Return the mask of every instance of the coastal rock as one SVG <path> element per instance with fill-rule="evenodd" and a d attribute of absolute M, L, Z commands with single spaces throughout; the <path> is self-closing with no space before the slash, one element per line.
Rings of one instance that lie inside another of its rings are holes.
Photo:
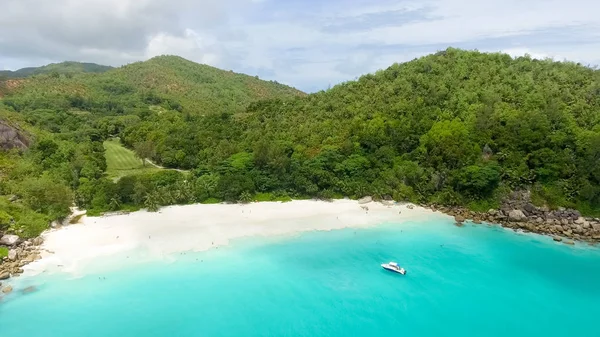
<path fill-rule="evenodd" d="M 525 214 L 520 210 L 511 210 L 509 213 L 508 218 L 509 216 L 509 220 L 519 222 L 525 220 L 526 218 Z"/>
<path fill-rule="evenodd" d="M 600 231 L 600 223 L 592 223 L 591 225 L 594 231 Z"/>
<path fill-rule="evenodd" d="M 563 242 L 566 244 L 569 245 L 575 245 L 574 241 L 570 240 L 567 240 Z"/>
<path fill-rule="evenodd" d="M 582 225 L 583 229 L 590 229 L 591 227 L 590 223 L 588 221 L 584 221 L 584 223 Z"/>
<path fill-rule="evenodd" d="M 371 196 L 368 196 L 364 197 L 358 200 L 359 205 L 360 204 L 364 204 L 369 203 L 373 201 L 373 198 Z"/>
<path fill-rule="evenodd" d="M 0 244 L 8 246 L 12 246 L 16 244 L 19 240 L 19 236 L 15 235 L 5 235 L 0 238 Z"/>
<path fill-rule="evenodd" d="M 9 278 L 10 278 L 10 276 L 9 272 L 5 272 L 7 271 L 3 272 L 0 272 L 0 280 L 5 280 Z"/>
<path fill-rule="evenodd" d="M 31 286 L 24 288 L 22 291 L 23 294 L 26 294 L 35 292 L 37 290 L 35 286 Z"/>
<path fill-rule="evenodd" d="M 8 285 L 9 286 L 4 286 L 6 287 L 2 288 L 2 292 L 5 294 L 7 294 L 11 292 L 12 292 L 13 289 L 12 286 Z"/>
<path fill-rule="evenodd" d="M 36 246 L 39 246 L 43 244 L 43 238 L 41 237 L 37 237 L 32 240 L 32 244 Z"/>
<path fill-rule="evenodd" d="M 537 212 L 537 208 L 533 205 L 529 203 L 528 203 L 523 206 L 523 210 L 529 214 L 535 214 Z"/>
<path fill-rule="evenodd" d="M 557 242 L 561 242 L 562 240 L 562 238 L 558 236 L 555 236 L 554 235 L 553 240 Z"/>
<path fill-rule="evenodd" d="M 455 216 L 455 220 L 457 223 L 461 223 L 465 221 L 465 217 L 464 217 L 460 215 L 456 215 L 458 216 Z"/>
<path fill-rule="evenodd" d="M 18 255 L 16 250 L 12 249 L 8 251 L 8 256 L 7 256 L 9 261 L 15 261 L 17 259 Z"/>
<path fill-rule="evenodd" d="M 581 217 L 579 217 L 573 222 L 576 224 L 582 225 L 583 224 L 586 222 L 585 218 Z"/>

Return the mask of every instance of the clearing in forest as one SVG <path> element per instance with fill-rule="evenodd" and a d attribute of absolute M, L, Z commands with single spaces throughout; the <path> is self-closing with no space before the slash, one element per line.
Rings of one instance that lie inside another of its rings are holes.
<path fill-rule="evenodd" d="M 134 152 L 122 146 L 119 139 L 112 139 L 104 142 L 105 154 L 107 165 L 107 175 L 111 178 L 117 179 L 123 176 L 138 173 L 145 171 L 158 170 L 160 169 L 148 162 L 144 166 L 141 159 L 137 158 Z"/>

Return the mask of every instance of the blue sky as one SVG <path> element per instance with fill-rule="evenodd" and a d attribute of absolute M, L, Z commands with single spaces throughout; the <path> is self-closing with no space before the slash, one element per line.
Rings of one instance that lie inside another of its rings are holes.
<path fill-rule="evenodd" d="M 600 63 L 600 2 L 589 0 L 558 1 L 554 0 L 484 0 L 476 1 L 454 0 L 389 1 L 339 0 L 320 1 L 280 0 L 43 0 L 0 0 L 3 9 L 0 13 L 0 69 L 15 69 L 66 60 L 85 61 L 117 66 L 163 54 L 175 54 L 198 62 L 279 81 L 309 92 L 320 90 L 361 75 L 443 49 L 448 46 L 485 51 L 502 51 L 515 56 L 527 53 L 538 58 L 566 59 L 593 65 Z"/>

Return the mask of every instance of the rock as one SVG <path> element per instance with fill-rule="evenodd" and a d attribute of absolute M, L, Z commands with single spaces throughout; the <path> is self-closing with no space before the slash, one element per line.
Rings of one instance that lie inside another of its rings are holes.
<path fill-rule="evenodd" d="M 498 211 L 494 209 L 490 209 L 488 212 L 488 214 L 493 215 L 497 215 L 498 213 Z"/>
<path fill-rule="evenodd" d="M 455 226 L 460 227 L 464 226 L 463 225 L 463 222 L 455 222 Z"/>
<path fill-rule="evenodd" d="M 360 199 L 359 199 L 358 203 L 360 204 L 364 204 L 369 203 L 373 201 L 373 198 L 371 196 L 367 196 L 365 197 L 364 197 Z"/>
<path fill-rule="evenodd" d="M 5 294 L 7 294 L 11 292 L 12 292 L 13 289 L 12 286 L 8 285 L 9 286 L 4 286 L 6 287 L 2 288 L 2 292 Z"/>
<path fill-rule="evenodd" d="M 575 224 L 579 224 L 580 225 L 586 222 L 585 218 L 581 217 L 578 217 L 574 222 Z"/>
<path fill-rule="evenodd" d="M 26 294 L 34 292 L 37 290 L 35 286 L 31 286 L 24 288 L 22 291 L 23 294 Z"/>
<path fill-rule="evenodd" d="M 575 245 L 574 241 L 570 240 L 567 240 L 563 242 L 566 244 L 569 245 Z"/>
<path fill-rule="evenodd" d="M 562 238 L 558 236 L 555 236 L 554 235 L 553 240 L 557 242 L 561 242 L 562 240 Z"/>
<path fill-rule="evenodd" d="M 537 208 L 533 205 L 529 203 L 528 203 L 523 206 L 524 211 L 525 211 L 530 214 L 535 214 L 537 212 Z"/>
<path fill-rule="evenodd" d="M 38 246 L 42 245 L 44 241 L 42 237 L 37 237 L 33 239 L 32 242 L 33 245 Z"/>
<path fill-rule="evenodd" d="M 543 218 L 539 217 L 537 217 L 535 221 L 536 221 L 536 223 L 540 224 L 544 222 Z"/>
<path fill-rule="evenodd" d="M 0 150 L 8 150 L 13 149 L 24 150 L 28 148 L 30 143 L 29 135 L 20 129 L 3 121 L 0 121 Z"/>
<path fill-rule="evenodd" d="M 508 216 L 509 218 L 509 220 L 519 222 L 525 220 L 526 218 L 525 214 L 520 210 L 514 210 L 510 211 Z"/>
<path fill-rule="evenodd" d="M 15 261 L 17 259 L 18 255 L 16 250 L 14 249 L 10 249 L 8 253 L 8 257 L 7 255 L 9 261 Z"/>
<path fill-rule="evenodd" d="M 5 235 L 0 238 L 0 244 L 8 246 L 12 246 L 16 244 L 19 240 L 19 236 L 15 235 Z"/>
<path fill-rule="evenodd" d="M 457 223 L 461 223 L 465 221 L 465 218 L 463 216 L 459 215 L 457 215 L 456 217 L 455 215 L 455 220 Z"/>
<path fill-rule="evenodd" d="M 476 224 L 480 224 L 483 222 L 481 220 L 477 219 L 472 221 L 474 222 L 472 223 Z"/>
<path fill-rule="evenodd" d="M 10 274 L 6 271 L 4 272 L 0 272 L 0 280 L 5 280 L 10 278 Z"/>
<path fill-rule="evenodd" d="M 561 218 L 561 223 L 563 226 L 567 226 L 569 225 L 569 221 L 568 220 L 563 218 L 562 220 Z"/>
<path fill-rule="evenodd" d="M 582 225 L 583 228 L 586 229 L 590 229 L 591 227 L 590 223 L 586 220 Z"/>
<path fill-rule="evenodd" d="M 579 234 L 583 233 L 583 227 L 580 225 L 576 225 L 575 229 L 573 230 L 574 232 Z"/>
<path fill-rule="evenodd" d="M 414 209 L 414 205 L 410 204 L 409 203 L 406 207 L 408 208 L 406 209 L 412 209 L 410 210 Z"/>

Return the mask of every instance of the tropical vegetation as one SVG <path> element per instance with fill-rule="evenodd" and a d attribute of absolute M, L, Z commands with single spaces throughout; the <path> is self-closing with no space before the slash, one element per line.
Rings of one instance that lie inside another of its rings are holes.
<path fill-rule="evenodd" d="M 4 115 L 30 132 L 34 144 L 26 151 L 1 152 L 0 191 L 0 210 L 6 214 L 3 226 L 36 234 L 43 226 L 28 227 L 30 217 L 40 223 L 66 216 L 72 202 L 95 213 L 121 209 L 147 208 L 153 211 L 164 205 L 200 202 L 272 200 L 374 196 L 423 203 L 462 205 L 481 210 L 497 207 L 500 199 L 512 190 L 526 188 L 532 191 L 534 202 L 552 207 L 576 207 L 586 215 L 600 214 L 600 71 L 580 64 L 451 49 L 393 66 L 309 96 L 280 84 L 193 63 L 177 57 L 163 56 L 99 74 L 79 74 L 73 77 L 42 75 L 22 81 L 2 98 Z M 139 166 L 143 157 L 165 167 L 188 170 L 140 170 L 124 175 L 107 174 L 108 152 L 102 144 L 117 136 L 138 158 Z M 7 201 L 14 194 L 18 201 Z"/>

